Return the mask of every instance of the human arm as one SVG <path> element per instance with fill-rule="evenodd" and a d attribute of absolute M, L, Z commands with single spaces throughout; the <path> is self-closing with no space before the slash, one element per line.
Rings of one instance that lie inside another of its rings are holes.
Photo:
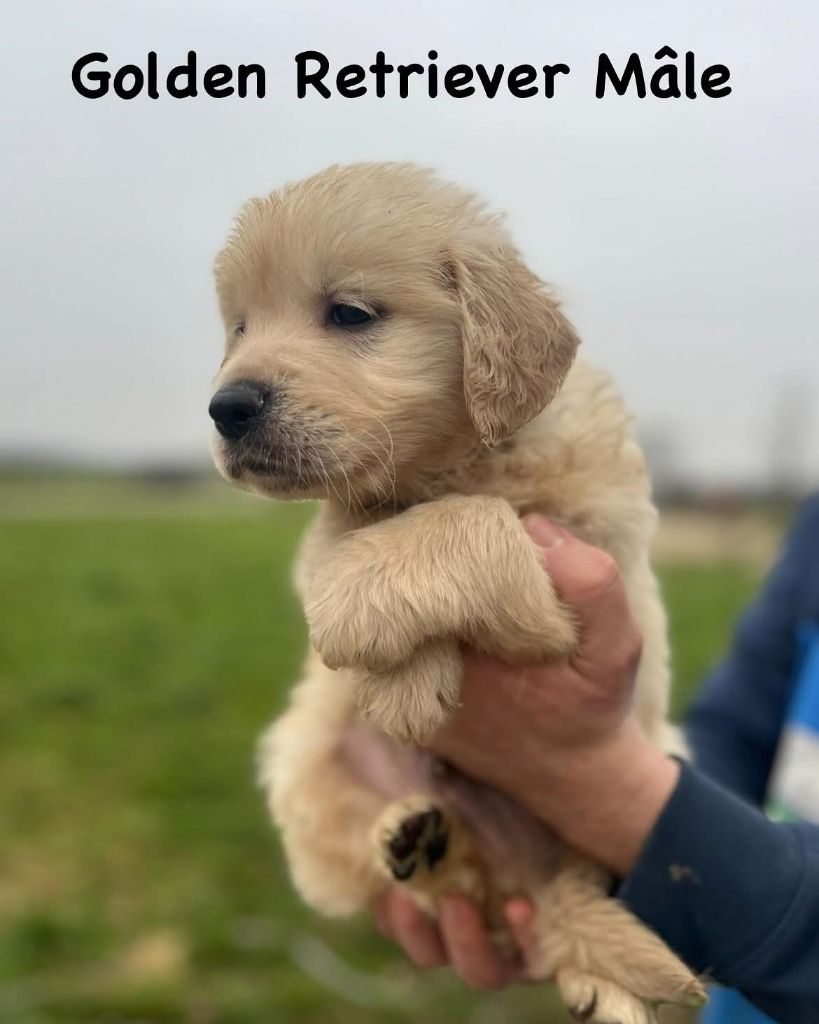
<path fill-rule="evenodd" d="M 686 724 L 686 733 L 696 765 L 704 774 L 758 806 L 762 805 L 794 682 L 798 655 L 797 632 L 800 620 L 812 608 L 819 609 L 819 597 L 810 593 L 819 590 L 819 499 L 806 503 L 789 535 L 781 555 L 758 596 L 739 621 L 730 650 L 703 685 L 689 711 Z"/>
<path fill-rule="evenodd" d="M 517 670 L 493 663 L 470 661 L 464 685 L 463 705 L 437 739 L 436 750 L 467 772 L 514 795 L 576 847 L 592 855 L 625 880 L 618 895 L 696 969 L 744 991 L 766 1011 L 782 1021 L 805 1021 L 805 1005 L 817 1006 L 819 990 L 819 829 L 776 825 L 690 768 L 682 769 L 647 742 L 628 711 L 638 645 L 621 584 L 609 558 L 565 535 L 536 523 L 528 526 L 541 546 L 541 558 L 561 595 L 580 619 L 581 653 L 565 665 Z M 465 950 L 476 955 L 467 972 L 473 981 L 501 984 L 509 977 L 484 943 L 475 938 L 478 921 L 450 908 L 443 917 L 441 933 L 427 931 L 427 938 L 438 939 L 437 958 L 448 955 L 464 974 Z"/>

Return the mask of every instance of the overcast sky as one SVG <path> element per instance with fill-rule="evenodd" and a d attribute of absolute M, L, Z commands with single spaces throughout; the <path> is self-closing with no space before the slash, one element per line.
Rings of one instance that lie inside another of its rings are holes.
<path fill-rule="evenodd" d="M 715 482 L 763 479 L 771 470 L 774 450 L 789 449 L 788 465 L 808 482 L 819 482 L 819 340 L 819 90 L 814 49 L 819 30 L 819 10 L 813 2 L 597 2 L 522 0 L 415 2 L 312 0 L 139 0 L 29 1 L 5 10 L 3 37 L 2 277 L 3 353 L 0 386 L 0 449 L 7 451 L 41 449 L 115 461 L 206 459 L 208 385 L 220 357 L 221 335 L 211 283 L 211 261 L 241 200 L 336 162 L 366 159 L 415 159 L 481 192 L 510 215 L 512 228 L 534 269 L 557 285 L 584 339 L 585 354 L 614 372 L 642 428 L 656 438 L 668 437 L 679 471 Z M 555 99 L 428 99 L 422 91 L 410 98 L 296 99 L 294 55 L 304 49 L 322 49 L 336 68 L 347 62 L 369 64 L 381 48 L 393 63 L 423 61 L 434 47 L 441 63 L 568 63 L 572 73 L 558 81 Z M 268 96 L 260 99 L 82 99 L 71 86 L 71 65 L 84 52 L 104 50 L 113 69 L 157 51 L 161 70 L 183 60 L 192 48 L 202 64 L 260 62 L 266 67 Z M 694 50 L 700 68 L 716 61 L 730 66 L 733 93 L 725 99 L 594 98 L 596 56 L 604 50 L 616 61 L 637 50 L 652 71 L 656 49 Z"/>

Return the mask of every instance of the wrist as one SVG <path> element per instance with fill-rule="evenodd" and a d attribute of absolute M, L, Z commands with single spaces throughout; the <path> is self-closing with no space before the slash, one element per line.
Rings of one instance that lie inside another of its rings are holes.
<path fill-rule="evenodd" d="M 635 865 L 644 845 L 677 785 L 680 769 L 677 762 L 660 751 L 646 737 L 635 720 L 629 717 L 616 731 L 594 744 L 565 752 L 556 784 L 547 786 L 545 793 L 536 793 L 531 809 L 552 827 L 570 845 L 585 853 L 620 877 L 629 873 Z"/>

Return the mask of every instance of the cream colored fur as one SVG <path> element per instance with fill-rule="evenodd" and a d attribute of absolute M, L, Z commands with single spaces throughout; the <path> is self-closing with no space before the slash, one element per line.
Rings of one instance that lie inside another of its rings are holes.
<path fill-rule="evenodd" d="M 309 903 L 327 914 L 348 914 L 365 907 L 397 870 L 413 872 L 403 882 L 430 911 L 439 893 L 455 888 L 474 896 L 500 933 L 498 908 L 503 897 L 524 891 L 537 904 L 540 945 L 532 976 L 556 981 L 571 1009 L 590 1021 L 642 1024 L 654 1020 L 657 1002 L 697 1003 L 703 997 L 700 985 L 664 945 L 606 893 L 605 874 L 548 839 L 550 854 L 497 867 L 429 774 L 416 773 L 417 789 L 391 795 L 363 776 L 349 756 L 351 731 L 364 719 L 397 741 L 423 744 L 458 702 L 462 642 L 519 664 L 566 657 L 576 641 L 571 615 L 562 607 L 519 518 L 539 511 L 609 553 L 620 569 L 644 637 L 635 704 L 644 729 L 660 745 L 665 739 L 669 678 L 665 617 L 648 555 L 655 518 L 644 463 L 618 395 L 601 372 L 573 359 L 578 340 L 550 293 L 526 267 L 500 224 L 471 196 L 410 165 L 373 164 L 334 168 L 247 205 L 217 263 L 217 284 L 229 341 L 216 386 L 252 378 L 275 389 L 275 402 L 263 427 L 238 447 L 216 438 L 214 456 L 228 479 L 273 497 L 325 499 L 303 547 L 296 573 L 314 648 L 288 710 L 268 731 L 261 749 L 261 776 L 283 838 L 295 884 Z M 379 314 L 372 324 L 349 332 L 327 322 L 327 309 L 337 302 L 357 304 Z M 416 758 L 392 743 L 390 759 Z M 392 851 L 413 846 L 401 864 Z"/>

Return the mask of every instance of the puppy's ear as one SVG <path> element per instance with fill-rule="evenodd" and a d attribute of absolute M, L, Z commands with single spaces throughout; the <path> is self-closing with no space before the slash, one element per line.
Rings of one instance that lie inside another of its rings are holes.
<path fill-rule="evenodd" d="M 469 252 L 449 253 L 445 261 L 445 273 L 457 295 L 460 312 L 463 353 L 464 389 L 467 411 L 482 442 L 491 447 L 509 436 L 539 413 L 555 395 L 571 367 L 579 341 L 572 327 L 546 292 L 544 284 L 525 266 L 518 253 L 510 246 L 498 245 L 490 250 L 476 247 Z"/>

